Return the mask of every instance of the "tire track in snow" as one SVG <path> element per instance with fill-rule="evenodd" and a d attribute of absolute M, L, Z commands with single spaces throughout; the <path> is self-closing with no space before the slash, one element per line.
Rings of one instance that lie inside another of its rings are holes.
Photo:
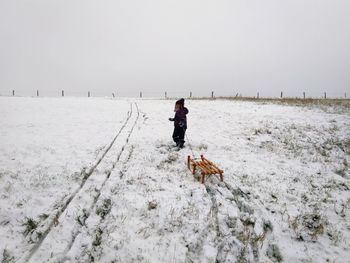
<path fill-rule="evenodd" d="M 94 165 L 89 168 L 87 173 L 85 167 L 81 172 L 84 176 L 79 186 L 64 202 L 58 209 L 59 210 L 48 217 L 50 221 L 46 229 L 41 233 L 40 237 L 37 242 L 33 245 L 29 251 L 20 258 L 18 262 L 26 262 L 30 261 L 33 256 L 38 250 L 41 246 L 48 235 L 57 223 L 59 218 L 61 217 L 71 203 L 74 198 L 80 193 L 85 184 L 105 157 L 121 134 L 129 122 L 133 114 L 133 110 L 132 103 L 130 103 L 130 109 L 127 114 L 127 118 L 125 120 L 123 124 L 113 139 L 107 147 L 103 153 L 102 156 L 97 159 Z M 138 110 L 137 104 L 135 103 L 137 110 Z M 139 116 L 139 111 L 138 114 Z"/>
<path fill-rule="evenodd" d="M 95 259 L 94 258 L 93 252 L 96 247 L 94 247 L 94 242 L 96 237 L 92 235 L 100 231 L 101 235 L 100 243 L 104 239 L 105 227 L 104 223 L 108 218 L 110 211 L 109 211 L 101 217 L 100 215 L 94 214 L 90 214 L 90 218 L 92 218 L 94 223 L 94 217 L 98 219 L 98 224 L 96 224 L 89 226 L 89 222 L 86 226 L 86 229 L 78 234 L 76 238 L 77 241 L 72 244 L 62 260 L 62 262 L 71 262 L 73 259 L 83 263 L 84 260 L 84 256 L 89 255 L 89 259 L 92 263 Z M 124 174 L 127 170 L 126 168 L 128 163 L 129 163 L 130 159 L 134 152 L 134 147 L 133 144 L 130 148 L 125 160 L 121 163 L 120 174 L 118 178 L 120 180 L 123 178 Z M 85 244 L 90 244 L 86 247 L 79 247 L 79 243 L 75 246 L 76 243 L 80 240 L 84 240 Z M 93 207 L 91 211 L 96 211 L 98 199 Z M 112 192 L 108 194 L 113 195 Z M 105 188 L 107 185 L 102 186 Z M 103 190 L 101 187 L 101 192 Z M 102 248 L 98 246 L 100 249 Z"/>
<path fill-rule="evenodd" d="M 120 160 L 121 157 L 125 150 L 125 149 L 129 142 L 129 140 L 138 121 L 140 113 L 137 103 L 135 103 L 135 104 L 137 111 L 137 116 L 134 122 L 123 146 L 116 159 L 113 163 L 112 167 L 107 171 L 107 175 L 100 188 L 91 206 L 88 211 L 88 215 L 86 219 L 85 220 L 89 217 L 92 210 L 93 210 L 101 195 L 101 192 L 109 179 L 112 172 L 113 171 Z M 72 240 L 66 249 L 63 255 L 67 255 L 74 244 L 76 237 L 80 234 L 79 230 L 74 236 L 73 234 Z M 126 166 L 125 165 L 129 160 L 133 151 L 131 148 L 127 161 L 122 165 Z"/>
<path fill-rule="evenodd" d="M 70 245 L 65 253 L 65 255 L 60 261 L 64 262 L 69 261 L 73 258 L 76 260 L 78 257 L 81 262 L 83 256 L 89 253 L 90 257 L 92 257 L 92 250 L 86 250 L 86 246 L 84 250 L 81 250 L 81 247 L 74 247 L 76 242 L 77 238 L 86 242 L 91 242 L 92 247 L 94 241 L 92 236 L 88 233 L 96 233 L 97 231 L 101 231 L 101 226 L 109 216 L 110 210 L 102 217 L 99 215 L 90 213 L 90 216 L 94 219 L 93 217 L 98 217 L 98 224 L 91 226 L 91 227 L 87 224 L 83 232 L 79 232 L 75 237 L 75 240 Z M 144 121 L 140 124 L 139 128 L 143 125 L 147 115 L 140 111 L 137 104 L 136 105 L 138 111 L 138 115 L 131 132 L 127 137 L 126 142 L 113 165 L 112 169 L 108 173 L 108 177 L 104 182 L 100 190 L 98 197 L 100 197 L 103 191 L 103 189 L 107 187 L 108 183 L 111 184 L 109 178 L 112 172 L 118 164 L 120 164 L 119 173 L 120 171 L 119 177 L 115 177 L 117 180 L 117 184 L 123 177 L 125 172 L 127 172 L 127 166 L 134 152 L 135 146 L 133 145 L 126 150 L 129 140 L 136 125 L 138 121 L 141 112 Z M 95 211 L 97 207 L 97 204 L 100 199 L 97 199 L 93 204 L 90 211 Z M 120 163 L 121 157 L 125 152 L 125 155 Z M 102 235 L 101 238 L 102 241 Z"/>

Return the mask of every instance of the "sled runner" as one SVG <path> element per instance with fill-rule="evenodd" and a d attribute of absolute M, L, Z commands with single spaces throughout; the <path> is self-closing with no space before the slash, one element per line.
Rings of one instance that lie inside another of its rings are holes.
<path fill-rule="evenodd" d="M 196 171 L 196 167 L 197 169 L 198 167 L 201 172 L 201 176 L 200 180 L 203 184 L 205 180 L 205 176 L 209 176 L 211 175 L 218 174 L 220 177 L 220 181 L 223 181 L 223 170 L 219 169 L 215 164 L 207 159 L 202 155 L 201 154 L 201 159 L 199 160 L 192 159 L 190 155 L 189 154 L 187 162 L 188 168 L 192 173 L 194 175 Z"/>

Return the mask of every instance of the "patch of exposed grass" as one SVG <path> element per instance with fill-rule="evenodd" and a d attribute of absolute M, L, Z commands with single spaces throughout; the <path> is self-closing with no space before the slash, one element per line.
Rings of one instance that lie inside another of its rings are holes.
<path fill-rule="evenodd" d="M 270 245 L 269 243 L 268 250 L 267 248 L 266 254 L 270 259 L 273 262 L 282 262 L 283 260 L 283 258 L 278 246 L 275 244 L 271 243 Z"/>
<path fill-rule="evenodd" d="M 107 198 L 109 199 L 104 199 L 101 204 L 97 206 L 96 210 L 96 214 L 100 216 L 103 220 L 104 219 L 106 215 L 110 212 L 112 207 L 112 203 L 111 199 Z"/>
<path fill-rule="evenodd" d="M 337 245 L 343 241 L 344 240 L 344 236 L 343 236 L 342 232 L 334 228 L 328 228 L 326 232 L 333 245 Z"/>
<path fill-rule="evenodd" d="M 343 167 L 335 170 L 334 172 L 342 177 L 345 177 L 346 175 L 347 168 L 344 166 Z"/>
<path fill-rule="evenodd" d="M 44 220 L 48 218 L 49 216 L 49 214 L 43 213 L 39 215 L 40 220 Z"/>
<path fill-rule="evenodd" d="M 85 224 L 85 222 L 88 217 L 88 213 L 86 209 L 83 209 L 80 214 L 76 217 L 76 221 L 79 225 L 84 226 Z"/>
<path fill-rule="evenodd" d="M 256 128 L 253 133 L 254 135 L 265 134 L 270 134 L 272 133 L 270 129 L 266 128 Z"/>
<path fill-rule="evenodd" d="M 34 220 L 35 219 L 29 217 L 25 217 L 24 221 L 22 223 L 23 228 L 24 226 L 24 231 L 22 232 L 26 237 L 29 234 L 33 233 L 37 228 L 38 226 L 38 222 Z"/>
<path fill-rule="evenodd" d="M 4 263 L 8 263 L 15 262 L 14 256 L 11 255 L 7 249 L 4 249 L 2 255 L 2 261 L 0 262 Z"/>
<path fill-rule="evenodd" d="M 208 149 L 208 145 L 203 143 L 202 143 L 198 145 L 197 149 L 200 150 L 207 150 Z"/>
<path fill-rule="evenodd" d="M 342 144 L 343 144 L 343 148 L 345 153 L 350 154 L 350 138 L 349 138 L 345 140 L 344 140 Z"/>
<path fill-rule="evenodd" d="M 325 225 L 326 223 L 324 219 L 317 210 L 316 210 L 311 213 L 307 213 L 299 215 L 294 218 L 290 218 L 288 219 L 289 227 L 293 230 L 296 235 L 297 240 L 302 241 L 315 241 L 317 240 L 319 236 L 323 235 L 325 231 Z"/>
<path fill-rule="evenodd" d="M 98 227 L 95 232 L 94 241 L 93 239 L 92 245 L 95 247 L 97 247 L 101 245 L 103 231 L 102 230 L 100 227 Z"/>
<path fill-rule="evenodd" d="M 170 152 L 165 159 L 162 160 L 157 166 L 158 169 L 163 169 L 167 166 L 165 165 L 171 164 L 177 161 L 179 157 L 179 154 L 176 152 Z"/>

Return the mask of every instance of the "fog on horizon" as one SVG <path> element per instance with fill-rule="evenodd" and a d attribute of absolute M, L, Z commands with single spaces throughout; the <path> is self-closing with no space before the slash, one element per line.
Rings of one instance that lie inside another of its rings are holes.
<path fill-rule="evenodd" d="M 36 96 L 36 90 L 40 90 L 40 96 L 60 96 L 62 88 L 68 96 L 86 96 L 89 90 L 93 96 L 110 96 L 112 92 L 120 96 L 138 96 L 141 90 L 145 96 L 154 97 L 163 96 L 166 90 L 171 97 L 188 96 L 190 91 L 196 96 L 209 96 L 212 90 L 216 96 L 231 96 L 237 93 L 247 96 L 255 96 L 258 91 L 261 96 L 278 96 L 282 90 L 286 96 L 301 96 L 304 90 L 307 96 L 321 97 L 326 91 L 329 97 L 343 97 L 345 93 L 350 94 L 350 0 L 289 0 L 285 1 L 271 0 L 261 1 L 257 0 L 177 1 L 153 0 L 149 1 L 133 0 L 128 1 L 38 0 L 25 1 L 13 0 L 1 0 L 0 5 L 0 95 L 11 95 L 12 89 L 20 96 Z"/>

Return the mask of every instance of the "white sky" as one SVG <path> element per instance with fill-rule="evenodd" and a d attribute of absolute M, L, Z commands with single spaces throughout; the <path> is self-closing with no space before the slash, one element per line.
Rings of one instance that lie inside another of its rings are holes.
<path fill-rule="evenodd" d="M 0 94 L 7 95 L 15 88 L 17 95 L 34 95 L 39 88 L 41 95 L 59 95 L 59 90 L 65 89 L 67 95 L 85 95 L 89 89 L 93 95 L 109 95 L 113 92 L 125 96 L 137 96 L 140 90 L 147 96 L 161 96 L 166 90 L 170 96 L 187 96 L 190 90 L 195 95 L 208 95 L 213 90 L 217 96 L 234 94 L 255 95 L 258 90 L 261 96 L 278 96 L 281 91 L 290 96 L 302 95 L 303 90 L 313 96 L 322 96 L 324 91 L 333 96 L 342 96 L 346 91 L 350 96 L 350 0 L 214 0 L 210 1 L 200 0 L 149 0 L 102 1 L 80 0 L 0 0 Z"/>

